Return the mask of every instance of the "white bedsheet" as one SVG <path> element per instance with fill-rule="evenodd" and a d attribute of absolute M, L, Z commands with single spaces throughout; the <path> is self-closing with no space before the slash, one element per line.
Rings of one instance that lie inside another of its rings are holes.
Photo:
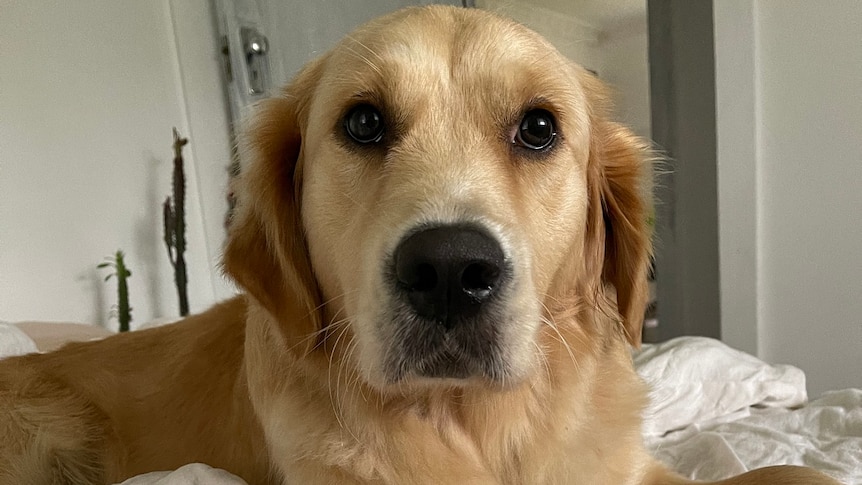
<path fill-rule="evenodd" d="M 207 465 L 197 463 L 184 466 L 174 471 L 153 472 L 136 476 L 125 481 L 121 485 L 248 485 L 245 481 L 234 475 L 222 470 L 213 468 Z"/>
<path fill-rule="evenodd" d="M 805 377 L 801 370 L 790 366 L 770 365 L 712 339 L 686 337 L 655 345 L 648 345 L 634 355 L 635 366 L 652 388 L 651 403 L 645 414 L 644 437 L 655 456 L 685 475 L 695 479 L 716 480 L 759 467 L 780 464 L 794 464 L 812 466 L 830 474 L 846 485 L 862 485 L 862 390 L 849 389 L 828 393 L 806 405 Z M 127 480 L 123 485 L 246 485 L 244 481 L 226 472 L 201 464 L 189 464 L 177 470 L 150 473 Z M 25 334 L 13 326 L 0 322 L 0 357 L 36 352 L 36 346 Z"/>
<path fill-rule="evenodd" d="M 849 389 L 827 393 L 806 405 L 805 375 L 795 367 L 770 365 L 712 339 L 685 337 L 654 346 L 647 346 L 635 356 L 636 366 L 645 380 L 653 385 L 652 402 L 646 414 L 644 433 L 646 441 L 655 456 L 682 474 L 694 479 L 717 480 L 760 467 L 782 464 L 811 466 L 827 473 L 847 485 L 862 485 L 862 389 Z"/>
<path fill-rule="evenodd" d="M 789 464 L 809 466 L 829 474 L 842 483 L 856 485 L 862 484 L 862 390 L 849 389 L 829 393 L 805 406 L 796 410 L 778 409 L 754 409 L 747 417 L 717 424 L 697 424 L 660 438 L 646 438 L 655 456 L 679 472 L 691 478 L 706 480 L 717 480 L 757 468 L 779 464 Z"/>

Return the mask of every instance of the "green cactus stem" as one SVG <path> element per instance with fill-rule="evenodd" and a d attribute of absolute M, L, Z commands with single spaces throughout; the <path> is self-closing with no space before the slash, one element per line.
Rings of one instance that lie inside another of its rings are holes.
<path fill-rule="evenodd" d="M 174 270 L 174 278 L 178 294 L 180 315 L 185 317 L 189 312 L 189 308 L 187 292 L 187 271 L 184 255 L 186 247 L 185 231 L 186 227 L 185 216 L 185 184 L 184 163 L 182 153 L 183 147 L 188 143 L 188 139 L 180 137 L 178 131 L 174 127 L 173 132 L 173 148 L 174 152 L 172 185 L 173 189 L 173 196 L 167 197 L 163 205 L 164 225 L 164 241 L 167 248 L 169 259 Z"/>
<path fill-rule="evenodd" d="M 132 319 L 131 313 L 132 309 L 129 302 L 128 279 L 131 275 L 131 271 L 127 267 L 124 258 L 124 253 L 118 249 L 113 257 L 105 257 L 106 261 L 98 265 L 97 268 L 111 267 L 115 270 L 104 278 L 106 282 L 113 276 L 117 276 L 118 303 L 113 309 L 112 316 L 116 316 L 119 322 L 119 332 L 126 332 L 130 330 L 130 323 Z"/>

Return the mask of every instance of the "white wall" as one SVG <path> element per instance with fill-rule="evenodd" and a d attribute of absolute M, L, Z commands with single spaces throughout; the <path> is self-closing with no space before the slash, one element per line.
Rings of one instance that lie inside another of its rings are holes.
<path fill-rule="evenodd" d="M 717 164 L 718 195 L 721 331 L 722 340 L 730 346 L 758 356 L 758 222 L 757 175 L 758 138 L 760 124 L 757 92 L 759 82 L 756 69 L 754 1 L 748 0 L 726 0 L 713 3 L 714 10 Z"/>
<path fill-rule="evenodd" d="M 812 391 L 851 386 L 862 387 L 862 197 L 862 4 L 856 0 L 832 0 L 820 2 L 770 0 L 758 3 L 758 50 L 762 128 L 759 134 L 760 149 L 759 200 L 761 205 L 760 264 L 760 346 L 766 360 L 793 362 L 807 370 Z"/>
<path fill-rule="evenodd" d="M 545 8 L 527 1 L 514 2 L 510 0 L 476 0 L 476 7 L 493 11 L 522 23 L 545 37 L 564 55 L 568 58 L 591 70 L 600 71 L 602 57 L 599 48 L 599 40 L 600 30 L 580 20 L 567 12 L 562 12 Z"/>
<path fill-rule="evenodd" d="M 130 291 L 134 323 L 177 314 L 176 295 L 162 237 L 161 203 L 170 192 L 172 126 L 193 139 L 186 151 L 189 293 L 192 310 L 200 310 L 228 291 L 212 270 L 220 245 L 220 214 L 222 175 L 229 159 L 224 102 L 220 86 L 217 54 L 207 0 L 181 1 L 116 2 L 108 0 L 78 0 L 74 2 L 3 2 L 0 18 L 0 236 L 0 320 L 66 320 L 105 324 L 110 307 L 116 300 L 114 283 L 102 283 L 103 273 L 95 266 L 118 248 L 125 250 L 131 270 Z"/>
<path fill-rule="evenodd" d="M 600 37 L 599 52 L 600 58 L 599 67 L 600 77 L 614 89 L 617 114 L 620 120 L 628 125 L 638 134 L 650 138 L 651 133 L 650 80 L 648 50 L 648 27 L 645 9 L 643 15 L 627 19 L 624 23 L 615 25 L 603 31 Z"/>
<path fill-rule="evenodd" d="M 862 4 L 854 0 L 831 0 L 827 2 L 760 0 L 751 8 L 740 2 L 715 2 L 717 71 L 718 84 L 719 168 L 723 214 L 719 217 L 723 226 L 735 224 L 734 218 L 757 221 L 754 230 L 747 221 L 721 233 L 729 250 L 722 253 L 722 280 L 731 284 L 740 280 L 750 283 L 751 271 L 739 272 L 738 262 L 750 260 L 750 247 L 741 244 L 754 236 L 756 243 L 756 321 L 750 322 L 750 297 L 722 298 L 723 314 L 739 311 L 748 316 L 738 321 L 724 321 L 722 330 L 743 338 L 755 337 L 760 356 L 769 361 L 796 364 L 807 373 L 810 394 L 843 387 L 862 387 L 862 221 L 858 215 L 862 208 L 862 83 Z M 722 110 L 722 103 L 740 96 L 753 101 L 753 110 L 743 105 Z M 723 35 L 742 23 L 751 25 L 751 35 Z M 735 259 L 729 247 L 738 244 L 745 254 L 735 258 L 736 266 L 723 258 Z M 742 149 L 732 150 L 733 140 L 741 140 Z M 753 187 L 746 179 L 753 170 L 756 177 Z"/>

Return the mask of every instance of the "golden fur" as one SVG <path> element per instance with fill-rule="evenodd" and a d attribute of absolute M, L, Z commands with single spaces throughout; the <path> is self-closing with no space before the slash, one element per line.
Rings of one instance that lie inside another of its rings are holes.
<path fill-rule="evenodd" d="M 593 76 L 562 58 L 549 44 L 528 29 L 479 10 L 432 7 L 404 10 L 368 24 L 304 69 L 282 94 L 263 103 L 245 128 L 240 147 L 244 163 L 237 189 L 239 201 L 224 259 L 226 269 L 247 293 L 172 326 L 68 345 L 56 352 L 0 361 L 0 483 L 111 483 L 144 472 L 203 462 L 239 475 L 250 483 L 352 484 L 688 484 L 647 455 L 640 437 L 640 414 L 647 394 L 632 365 L 628 348 L 639 343 L 650 249 L 647 143 L 610 119 L 605 90 Z M 381 357 L 394 342 L 382 312 L 392 299 L 382 290 L 381 267 L 400 237 L 419 223 L 465 221 L 485 224 L 511 256 L 516 287 L 504 305 L 510 319 L 500 323 L 507 374 L 499 382 L 482 378 L 388 381 Z M 356 148 L 345 138 L 340 119 L 356 100 L 382 105 L 391 123 L 386 147 Z M 560 136 L 553 148 L 538 155 L 514 148 L 509 137 L 526 109 L 538 106 L 555 114 Z M 776 466 L 721 482 L 726 484 L 835 483 L 814 470 Z"/>

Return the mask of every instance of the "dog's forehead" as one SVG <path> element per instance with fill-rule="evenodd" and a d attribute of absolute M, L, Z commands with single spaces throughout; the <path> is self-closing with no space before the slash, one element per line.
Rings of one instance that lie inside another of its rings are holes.
<path fill-rule="evenodd" d="M 425 63 L 456 69 L 464 65 L 492 64 L 502 62 L 535 62 L 538 56 L 544 56 L 554 51 L 552 46 L 536 33 L 512 21 L 483 12 L 472 10 L 462 10 L 444 11 L 450 15 L 433 15 L 438 12 L 433 9 L 420 11 L 423 15 L 418 15 L 395 19 L 390 23 L 384 21 L 371 25 L 367 31 L 358 33 L 355 39 L 366 38 L 366 47 L 373 44 L 379 60 L 391 62 L 398 65 L 420 65 Z"/>
<path fill-rule="evenodd" d="M 495 87 L 504 91 L 522 91 L 525 85 L 541 88 L 543 82 L 558 83 L 561 78 L 546 75 L 550 70 L 559 71 L 567 61 L 542 37 L 519 24 L 486 12 L 473 9 L 422 8 L 409 10 L 371 23 L 352 33 L 334 50 L 330 64 L 342 87 L 358 92 L 369 92 L 380 88 L 388 93 L 407 92 L 416 93 L 419 86 L 424 93 L 452 92 L 453 84 L 462 88 Z"/>

